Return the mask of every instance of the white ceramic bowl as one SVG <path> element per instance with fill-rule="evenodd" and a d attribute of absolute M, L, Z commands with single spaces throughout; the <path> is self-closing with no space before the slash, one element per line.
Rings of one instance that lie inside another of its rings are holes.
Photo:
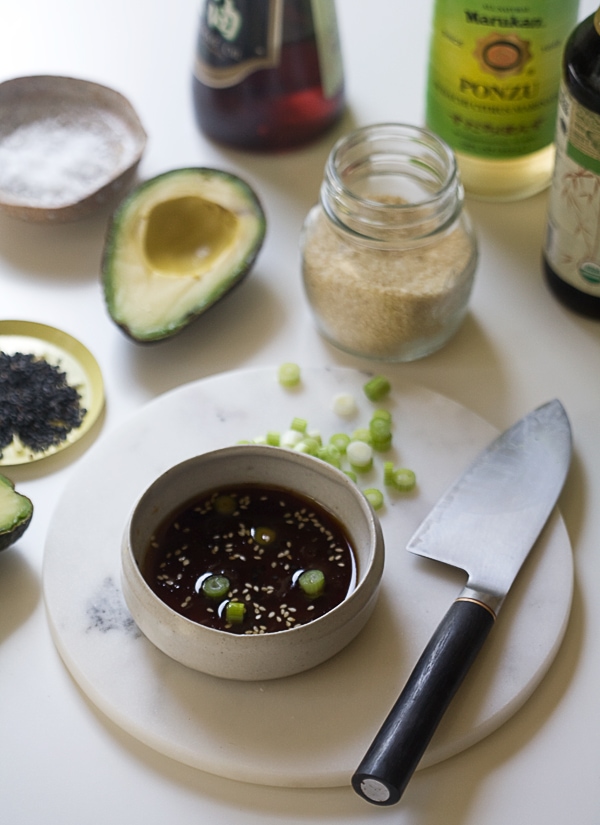
<path fill-rule="evenodd" d="M 134 508 L 125 530 L 122 548 L 122 580 L 125 599 L 135 621 L 146 637 L 168 656 L 193 669 L 226 678 L 242 680 L 262 680 L 292 675 L 322 663 L 345 647 L 363 628 L 375 606 L 384 563 L 384 542 L 378 518 L 355 483 L 340 471 L 318 459 L 288 450 L 269 446 L 242 445 L 214 451 L 189 459 L 168 470 L 145 491 Z M 170 514 L 195 497 L 224 486 L 256 482 L 286 489 L 315 500 L 343 524 L 356 556 L 357 574 L 355 587 L 339 605 L 315 620 L 289 629 L 254 635 L 243 635 L 211 628 L 190 620 L 169 607 L 153 592 L 140 571 L 150 539 L 158 525 Z"/>

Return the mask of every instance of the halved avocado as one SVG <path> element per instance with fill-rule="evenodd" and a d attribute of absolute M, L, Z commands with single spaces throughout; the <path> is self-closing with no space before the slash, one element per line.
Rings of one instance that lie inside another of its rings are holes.
<path fill-rule="evenodd" d="M 209 168 L 183 168 L 164 173 L 145 182 L 132 191 L 115 212 L 108 229 L 102 261 L 102 274 L 105 299 L 110 316 L 130 338 L 142 343 L 161 340 L 177 333 L 224 296 L 247 275 L 262 245 L 266 230 L 266 217 L 257 196 L 248 184 L 233 174 Z"/>
<path fill-rule="evenodd" d="M 13 482 L 4 476 L 0 474 L 0 551 L 5 549 L 17 541 L 23 534 L 30 524 L 33 513 L 33 505 L 30 499 L 16 491 Z"/>

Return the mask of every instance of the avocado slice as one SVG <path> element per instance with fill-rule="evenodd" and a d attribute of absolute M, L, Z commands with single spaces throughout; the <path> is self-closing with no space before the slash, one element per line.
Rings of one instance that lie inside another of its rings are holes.
<path fill-rule="evenodd" d="M 223 297 L 247 275 L 262 245 L 266 230 L 266 217 L 257 196 L 248 184 L 235 175 L 219 170 L 199 167 L 172 170 L 148 180 L 131 192 L 114 213 L 107 231 L 102 261 L 102 275 L 105 300 L 111 318 L 132 339 L 141 343 L 157 341 L 176 334 Z"/>
<path fill-rule="evenodd" d="M 5 549 L 17 541 L 23 534 L 30 524 L 33 513 L 33 506 L 30 499 L 16 491 L 13 482 L 4 476 L 0 474 L 0 551 Z"/>

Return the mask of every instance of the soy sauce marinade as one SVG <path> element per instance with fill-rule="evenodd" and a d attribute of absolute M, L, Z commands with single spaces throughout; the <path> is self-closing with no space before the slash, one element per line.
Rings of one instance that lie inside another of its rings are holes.
<path fill-rule="evenodd" d="M 313 501 L 286 490 L 260 485 L 249 484 L 210 492 L 168 517 L 157 530 L 147 554 L 143 575 L 154 592 L 171 608 L 191 620 L 214 628 L 242 634 L 254 634 L 285 630 L 318 618 L 343 601 L 354 584 L 356 570 L 353 552 L 344 530 L 334 517 Z M 319 595 L 307 595 L 299 584 L 299 577 L 307 570 L 322 571 L 326 583 Z M 243 619 L 231 622 L 227 617 L 229 602 L 245 605 Z M 225 577 L 226 591 L 219 594 L 216 577 Z M 213 583 L 215 592 L 208 596 L 204 590 Z"/>

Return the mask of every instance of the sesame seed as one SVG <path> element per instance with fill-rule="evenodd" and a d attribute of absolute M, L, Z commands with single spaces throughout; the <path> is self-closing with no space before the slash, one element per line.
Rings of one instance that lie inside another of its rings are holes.
<path fill-rule="evenodd" d="M 182 610 L 191 619 L 240 634 L 254 634 L 290 628 L 319 616 L 338 603 L 335 587 L 331 590 L 328 583 L 349 581 L 348 574 L 341 572 L 343 564 L 348 567 L 348 548 L 311 507 L 290 507 L 290 499 L 283 496 L 276 500 L 266 493 L 259 497 L 266 502 L 264 511 L 256 509 L 260 503 L 255 496 L 245 496 L 243 505 L 239 493 L 233 492 L 232 499 L 238 501 L 235 516 L 216 506 L 213 495 L 178 514 L 176 521 L 184 543 L 171 538 L 171 545 L 164 548 L 163 533 L 154 537 L 156 565 L 154 583 L 170 599 L 169 588 L 173 588 L 171 606 Z M 300 573 L 315 566 L 322 567 L 328 584 L 324 596 L 320 596 L 309 604 L 297 582 Z M 209 606 L 198 582 L 210 575 L 224 575 L 231 584 L 224 595 Z M 225 622 L 224 605 L 231 598 L 246 604 L 246 615 L 241 624 Z M 209 531 L 202 531 L 202 512 L 209 512 L 212 525 Z M 268 532 L 275 537 L 268 543 L 259 543 L 255 538 Z M 229 496 L 232 491 L 225 489 L 216 495 Z M 190 598 L 187 592 L 198 593 Z"/>

